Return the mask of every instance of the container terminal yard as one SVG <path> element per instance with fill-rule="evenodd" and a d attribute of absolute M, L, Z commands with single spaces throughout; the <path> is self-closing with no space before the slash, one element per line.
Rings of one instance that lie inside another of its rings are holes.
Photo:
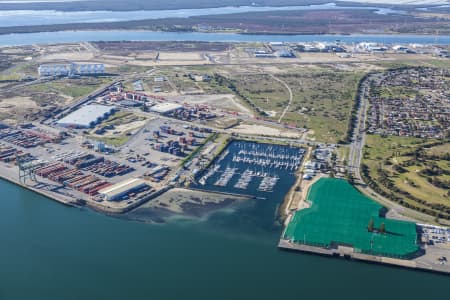
<path fill-rule="evenodd" d="M 0 173 L 1 177 L 67 205 L 88 207 L 107 214 L 123 214 L 148 203 L 172 188 L 198 190 L 240 196 L 264 201 L 271 197 L 281 197 L 277 213 L 284 226 L 278 248 L 332 256 L 340 256 L 352 259 L 431 271 L 450 273 L 447 256 L 450 250 L 450 230 L 446 227 L 415 222 L 396 216 L 344 180 L 349 173 L 344 162 L 337 164 L 336 153 L 346 148 L 336 143 L 325 143 L 308 136 L 313 131 L 305 124 L 283 121 L 284 116 L 308 112 L 308 108 L 297 106 L 295 112 L 289 111 L 293 98 L 292 88 L 282 79 L 268 75 L 288 91 L 287 99 L 277 107 L 284 107 L 275 119 L 272 111 L 260 109 L 245 93 L 239 94 L 244 106 L 233 98 L 203 93 L 214 75 L 215 89 L 236 89 L 231 81 L 217 85 L 224 77 L 197 71 L 182 75 L 171 73 L 172 78 L 154 68 L 125 75 L 116 75 L 113 81 L 98 79 L 108 75 L 108 64 L 44 63 L 38 68 L 40 77 L 37 81 L 48 82 L 64 76 L 69 80 L 97 80 L 96 89 L 34 119 L 16 123 L 0 122 Z M 259 47 L 240 47 L 239 56 L 219 56 L 217 60 L 261 61 L 266 64 L 268 58 L 300 60 L 299 56 L 326 56 L 335 63 L 347 60 L 363 64 L 369 62 L 368 56 L 383 53 L 378 59 L 392 58 L 396 55 L 432 55 L 446 60 L 445 50 L 431 47 L 399 47 L 367 43 L 361 43 L 350 47 L 339 43 L 331 45 L 313 43 L 302 45 L 269 43 Z M 157 208 L 175 212 L 170 203 L 158 203 Z M 149 67 L 157 64 L 160 56 L 159 51 L 157 57 L 149 60 Z M 209 63 L 218 63 L 213 58 Z M 376 111 L 371 115 L 382 115 Z M 372 127 L 378 130 L 374 121 Z"/>

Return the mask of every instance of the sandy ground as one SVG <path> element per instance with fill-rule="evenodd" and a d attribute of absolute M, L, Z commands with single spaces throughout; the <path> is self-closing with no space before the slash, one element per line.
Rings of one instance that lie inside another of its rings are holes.
<path fill-rule="evenodd" d="M 156 58 L 157 53 L 155 52 L 149 52 L 145 51 L 147 52 L 139 52 L 134 54 L 135 59 L 138 60 L 152 60 Z"/>
<path fill-rule="evenodd" d="M 89 47 L 83 44 L 78 45 L 53 45 L 39 48 L 42 55 L 38 60 L 45 63 L 67 61 L 104 63 L 106 67 L 116 67 L 126 65 L 150 67 L 153 66 L 169 66 L 223 64 L 239 64 L 241 68 L 251 67 L 258 63 L 259 70 L 271 73 L 282 73 L 288 71 L 273 65 L 277 64 L 283 65 L 287 64 L 293 67 L 307 68 L 312 67 L 304 64 L 319 63 L 362 63 L 374 61 L 390 61 L 398 59 L 403 59 L 414 60 L 428 58 L 430 57 L 426 55 L 414 54 L 408 54 L 406 58 L 404 54 L 379 54 L 361 53 L 353 54 L 351 57 L 345 58 L 332 53 L 297 53 L 297 58 L 274 58 L 268 59 L 251 57 L 245 52 L 234 51 L 232 56 L 227 51 L 217 52 L 203 52 L 199 51 L 185 52 L 160 52 L 158 61 L 154 60 L 156 53 L 151 51 L 135 52 L 129 55 L 124 55 L 120 53 L 104 53 L 92 47 Z"/>
<path fill-rule="evenodd" d="M 207 104 L 219 109 L 235 111 L 252 115 L 252 111 L 243 105 L 238 101 L 236 101 L 235 96 L 231 94 L 218 94 L 214 95 L 199 95 L 185 96 L 184 101 L 188 103 L 195 104 Z"/>
<path fill-rule="evenodd" d="M 291 207 L 294 206 L 299 210 L 310 207 L 309 203 L 306 202 L 308 193 L 311 186 L 319 180 L 319 179 L 327 177 L 327 176 L 323 174 L 320 174 L 315 176 L 312 180 L 302 180 L 301 185 L 301 192 L 300 197 L 296 200 L 298 201 L 293 201 Z"/>
<path fill-rule="evenodd" d="M 56 61 L 60 60 L 65 61 L 83 61 L 90 60 L 94 58 L 94 54 L 92 52 L 88 51 L 85 51 L 81 52 L 70 52 L 54 53 L 41 56 L 39 60 L 43 62 L 50 61 Z"/>
<path fill-rule="evenodd" d="M 180 188 L 174 188 L 146 203 L 131 213 L 137 215 L 145 216 L 146 212 L 150 214 L 152 209 L 161 209 L 179 214 L 183 213 L 183 214 L 199 216 L 203 215 L 213 210 L 226 207 L 238 201 L 243 201 L 249 198 L 244 197 L 234 196 L 208 192 L 198 191 Z"/>
<path fill-rule="evenodd" d="M 302 134 L 302 133 L 298 132 L 288 131 L 284 129 L 279 129 L 261 125 L 254 125 L 242 124 L 230 129 L 233 132 L 241 134 L 245 134 L 254 135 L 254 134 L 266 136 L 272 136 L 292 138 L 301 138 Z"/>
<path fill-rule="evenodd" d="M 141 60 L 137 61 L 138 60 L 134 60 L 130 61 L 127 61 L 127 64 L 135 66 L 148 66 L 146 67 L 155 66 L 162 66 L 191 65 L 201 65 L 210 64 L 209 62 L 202 60 L 159 60 L 156 62 L 152 60 L 145 61 Z"/>
<path fill-rule="evenodd" d="M 114 130 L 107 131 L 104 135 L 101 135 L 101 137 L 110 137 L 118 135 L 116 134 L 118 133 L 114 134 L 114 132 L 120 132 L 120 134 L 134 130 L 141 128 L 148 122 L 148 120 L 145 120 L 141 121 L 137 121 L 126 124 L 124 124 L 116 126 Z"/>
<path fill-rule="evenodd" d="M 0 99 L 0 109 L 17 108 L 26 109 L 30 109 L 39 108 L 37 104 L 29 97 L 14 97 L 10 98 L 6 98 Z"/>
<path fill-rule="evenodd" d="M 199 60 L 204 61 L 205 59 L 204 55 L 200 52 L 161 52 L 159 58 L 162 61 L 195 61 Z"/>
<path fill-rule="evenodd" d="M 332 53 L 299 53 L 296 58 L 273 58 L 269 59 L 249 57 L 236 57 L 231 60 L 232 63 L 246 64 L 249 65 L 256 63 L 261 65 L 266 64 L 281 64 L 279 65 L 287 64 L 291 65 L 296 64 L 315 63 L 319 64 L 330 63 L 358 63 L 382 61 L 392 61 L 404 59 L 411 60 L 429 59 L 430 55 L 416 54 L 395 54 L 391 53 L 381 54 L 359 53 L 353 54 L 351 57 L 345 58 Z"/>

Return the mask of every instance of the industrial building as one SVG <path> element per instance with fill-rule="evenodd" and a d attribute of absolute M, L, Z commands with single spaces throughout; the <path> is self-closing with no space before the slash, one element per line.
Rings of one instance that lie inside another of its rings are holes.
<path fill-rule="evenodd" d="M 75 74 L 78 75 L 93 75 L 102 74 L 106 71 L 105 70 L 104 64 L 75 64 Z"/>
<path fill-rule="evenodd" d="M 115 107 L 111 106 L 97 105 L 86 105 L 74 112 L 59 120 L 57 124 L 64 127 L 79 128 L 89 128 L 93 127 L 100 122 L 115 112 Z"/>
<path fill-rule="evenodd" d="M 167 77 L 163 76 L 159 76 L 154 78 L 154 82 L 162 82 L 167 81 Z"/>
<path fill-rule="evenodd" d="M 276 54 L 278 57 L 285 58 L 294 58 L 295 56 L 295 54 L 289 49 L 282 49 L 277 51 L 276 50 Z"/>
<path fill-rule="evenodd" d="M 64 76 L 85 75 L 96 75 L 105 73 L 105 68 L 103 64 L 83 64 L 69 63 L 67 64 L 44 64 L 39 66 L 38 71 L 40 77 L 57 76 Z"/>
<path fill-rule="evenodd" d="M 39 77 L 56 76 L 68 76 L 72 74 L 73 74 L 73 68 L 72 64 L 47 64 L 43 65 L 40 65 L 38 69 Z"/>
<path fill-rule="evenodd" d="M 124 196 L 130 193 L 138 191 L 148 187 L 148 184 L 144 180 L 136 178 L 130 178 L 118 183 L 103 189 L 98 192 L 105 200 L 111 201 L 120 200 Z"/>
<path fill-rule="evenodd" d="M 183 109 L 183 106 L 179 104 L 167 102 L 159 104 L 158 104 L 150 108 L 152 109 L 149 109 L 153 112 L 159 113 L 162 114 L 168 114 L 180 109 Z"/>

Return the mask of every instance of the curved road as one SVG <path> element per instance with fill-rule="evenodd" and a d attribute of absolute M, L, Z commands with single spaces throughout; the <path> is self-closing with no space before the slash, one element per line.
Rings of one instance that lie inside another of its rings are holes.
<path fill-rule="evenodd" d="M 278 123 L 282 123 L 281 122 L 287 112 L 289 108 L 292 103 L 293 99 L 293 94 L 291 89 L 288 84 L 284 81 L 276 77 L 272 74 L 269 75 L 275 80 L 279 82 L 285 86 L 288 91 L 289 95 L 289 102 L 288 104 L 283 111 L 279 119 L 278 118 Z"/>

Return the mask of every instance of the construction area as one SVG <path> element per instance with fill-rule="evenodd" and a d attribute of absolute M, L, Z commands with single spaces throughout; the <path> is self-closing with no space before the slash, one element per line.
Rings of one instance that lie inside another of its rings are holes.
<path fill-rule="evenodd" d="M 340 179 L 322 178 L 311 187 L 307 197 L 310 207 L 296 212 L 286 229 L 283 238 L 295 243 L 324 248 L 333 248 L 344 247 L 353 248 L 354 252 L 359 253 L 403 259 L 409 259 L 415 256 L 420 251 L 416 223 L 387 219 L 383 215 L 383 207 L 360 193 L 347 182 Z"/>

